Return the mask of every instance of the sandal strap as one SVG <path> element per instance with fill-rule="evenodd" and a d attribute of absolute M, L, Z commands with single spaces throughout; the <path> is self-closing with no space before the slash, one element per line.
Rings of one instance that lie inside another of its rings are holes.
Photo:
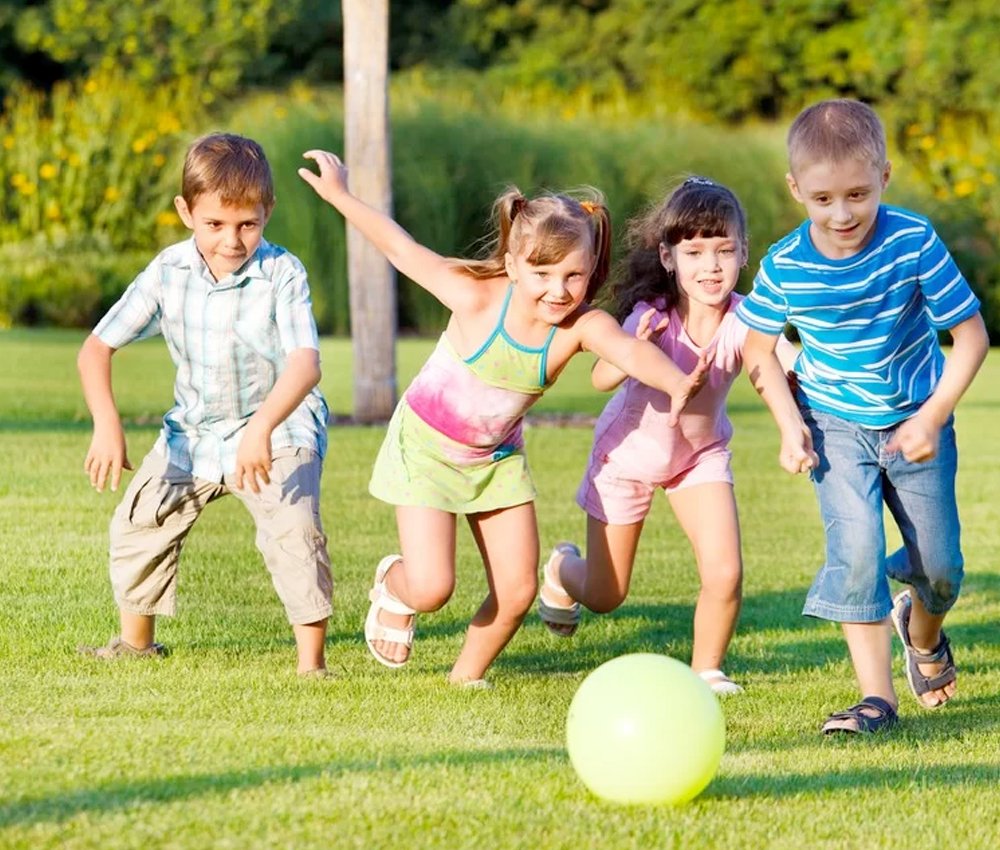
<path fill-rule="evenodd" d="M 377 604 L 381 609 L 390 613 L 400 615 L 412 615 L 417 614 L 415 610 L 390 594 L 384 583 L 380 583 L 369 590 L 369 600 L 373 603 Z"/>
<path fill-rule="evenodd" d="M 889 702 L 879 696 L 866 696 L 858 703 L 843 711 L 832 713 L 824 724 L 823 731 L 827 734 L 834 732 L 844 732 L 849 734 L 866 733 L 872 733 L 888 729 L 895 725 L 898 719 L 897 711 Z M 851 729 L 835 725 L 841 721 L 852 721 L 857 725 L 857 729 Z M 873 716 L 865 713 L 865 708 L 877 713 Z"/>
<path fill-rule="evenodd" d="M 374 641 L 378 640 L 401 644 L 412 648 L 415 631 L 413 627 L 403 629 L 387 626 L 376 622 L 372 627 L 368 636 L 370 640 Z"/>
<path fill-rule="evenodd" d="M 538 609 L 539 615 L 545 622 L 561 625 L 573 626 L 579 623 L 581 612 L 579 603 L 573 603 L 570 607 L 557 606 L 546 602 L 540 594 L 538 604 Z"/>
<path fill-rule="evenodd" d="M 925 676 L 917 668 L 914 672 L 922 678 L 921 687 L 925 688 L 924 693 L 940 689 L 956 680 L 956 670 L 949 642 L 942 629 L 939 645 L 931 653 L 924 653 L 911 648 L 910 655 L 914 664 L 929 663 L 940 661 L 947 661 L 946 666 L 937 674 L 933 676 Z"/>
<path fill-rule="evenodd" d="M 548 559 L 543 567 L 542 573 L 543 573 L 544 586 L 555 592 L 562 594 L 566 593 L 565 588 L 557 581 L 551 578 L 549 568 L 553 559 L 557 554 L 561 554 L 565 555 L 570 554 L 579 558 L 581 554 L 579 547 L 575 544 L 567 542 L 555 544 Z M 549 604 L 551 608 L 567 607 L 565 606 L 557 606 Z"/>
<path fill-rule="evenodd" d="M 950 653 L 950 643 L 942 629 L 938 644 L 933 650 L 926 652 L 917 649 L 911 645 L 908 648 L 911 655 L 920 663 L 932 663 L 946 659 Z"/>

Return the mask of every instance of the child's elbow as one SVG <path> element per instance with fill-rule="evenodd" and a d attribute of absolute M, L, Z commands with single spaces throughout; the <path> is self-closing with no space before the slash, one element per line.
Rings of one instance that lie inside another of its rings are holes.
<path fill-rule="evenodd" d="M 114 350 L 95 335 L 90 333 L 82 345 L 77 356 L 76 363 L 78 372 L 82 375 L 90 371 L 99 359 L 109 359 Z"/>

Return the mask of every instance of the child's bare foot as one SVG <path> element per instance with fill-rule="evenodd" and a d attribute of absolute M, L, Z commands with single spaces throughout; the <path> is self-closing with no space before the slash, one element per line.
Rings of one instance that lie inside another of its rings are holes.
<path fill-rule="evenodd" d="M 909 630 L 913 601 L 909 590 L 902 590 L 894 599 L 892 619 L 895 628 L 903 644 L 907 678 L 911 691 L 924 708 L 933 709 L 942 706 L 952 698 L 956 690 L 957 671 L 948 639 L 943 630 L 939 631 L 939 640 L 934 648 L 917 647 L 910 641 Z"/>
<path fill-rule="evenodd" d="M 371 601 L 364 629 L 366 642 L 371 652 L 379 662 L 388 667 L 397 668 L 406 663 L 410 656 L 414 634 L 415 611 L 390 593 L 385 583 L 386 575 L 391 567 L 402 561 L 401 555 L 395 554 L 384 557 L 376 569 L 374 584 L 368 595 Z"/>
<path fill-rule="evenodd" d="M 564 589 L 559 578 L 559 570 L 566 555 L 580 556 L 580 549 L 574 543 L 564 542 L 555 546 L 543 568 L 543 580 L 539 593 L 538 610 L 540 618 L 551 632 L 561 637 L 571 637 L 577 629 L 580 619 L 580 604 L 571 597 Z"/>

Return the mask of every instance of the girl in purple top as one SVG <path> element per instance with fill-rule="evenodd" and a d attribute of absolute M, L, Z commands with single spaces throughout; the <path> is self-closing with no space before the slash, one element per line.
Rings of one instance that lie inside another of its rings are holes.
<path fill-rule="evenodd" d="M 579 622 L 581 603 L 597 613 L 618 608 L 627 595 L 640 535 L 656 489 L 663 489 L 694 551 L 702 586 L 695 609 L 692 666 L 718 693 L 735 693 L 742 689 L 720 669 L 740 610 L 742 569 L 740 535 L 728 446 L 733 430 L 724 405 L 730 388 L 740 370 L 747 327 L 736 318 L 735 309 L 741 297 L 733 292 L 748 255 L 745 213 L 732 191 L 706 178 L 691 177 L 678 187 L 666 200 L 633 223 L 629 235 L 631 249 L 626 268 L 613 293 L 617 313 L 626 331 L 644 339 L 651 338 L 682 370 L 707 357 L 709 366 L 706 384 L 670 428 L 671 400 L 663 392 L 634 380 L 612 364 L 598 360 L 591 377 L 596 388 L 607 390 L 623 385 L 606 406 L 596 425 L 590 461 L 576 500 L 587 513 L 587 559 L 573 543 L 557 544 L 545 566 L 538 612 L 548 627 L 559 636 L 572 636 Z M 784 340 L 778 353 L 789 370 L 797 352 Z"/>
<path fill-rule="evenodd" d="M 495 201 L 495 231 L 489 254 L 481 260 L 446 259 L 418 243 L 391 219 L 350 194 L 345 167 L 333 153 L 309 151 L 320 172 L 302 168 L 298 173 L 386 256 L 399 271 L 439 299 L 452 313 L 437 347 L 399 402 L 375 465 L 369 491 L 395 507 L 401 554 L 386 555 L 376 568 L 364 633 L 368 647 L 379 663 L 398 668 L 410 658 L 415 613 L 435 611 L 446 603 L 454 588 L 457 516 L 465 515 L 482 556 L 490 592 L 471 621 L 462 650 L 448 677 L 454 683 L 482 687 L 484 673 L 516 631 L 536 595 L 539 546 L 532 485 L 524 453 L 521 418 L 577 352 L 588 350 L 667 394 L 678 413 L 705 380 L 706 359 L 691 361 L 691 375 L 679 370 L 658 347 L 623 331 L 612 316 L 589 305 L 607 277 L 612 232 L 605 204 L 595 192 L 588 201 L 550 193 L 530 200 L 511 188 Z"/>

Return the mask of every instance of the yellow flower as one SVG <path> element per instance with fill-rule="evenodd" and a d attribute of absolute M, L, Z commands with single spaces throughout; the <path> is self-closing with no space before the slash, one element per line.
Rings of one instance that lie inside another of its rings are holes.
<path fill-rule="evenodd" d="M 104 202 L 112 203 L 120 198 L 121 194 L 118 188 L 109 185 L 104 192 Z"/>
<path fill-rule="evenodd" d="M 71 152 L 68 157 L 68 164 L 72 167 L 78 167 L 81 163 L 81 159 L 79 155 L 75 152 Z"/>
<path fill-rule="evenodd" d="M 93 94 L 97 92 L 98 88 L 98 84 L 94 79 L 89 79 L 84 85 L 84 91 L 88 94 Z"/>
<path fill-rule="evenodd" d="M 39 169 L 39 175 L 42 180 L 50 180 L 56 176 L 58 170 L 54 164 L 46 162 L 41 165 Z"/>
<path fill-rule="evenodd" d="M 168 112 L 160 115 L 157 120 L 157 129 L 160 134 L 164 135 L 173 134 L 181 129 L 181 123 L 173 113 Z"/>
<path fill-rule="evenodd" d="M 970 195 L 975 191 L 976 187 L 975 183 L 970 179 L 966 178 L 961 180 L 960 180 L 954 185 L 953 190 L 956 197 L 966 197 Z"/>
<path fill-rule="evenodd" d="M 155 167 L 162 167 L 166 161 L 166 157 L 161 153 L 157 153 L 152 157 L 152 162 Z"/>
<path fill-rule="evenodd" d="M 139 138 L 134 140 L 131 146 L 132 151 L 137 154 L 143 153 L 147 148 L 147 141 L 143 138 Z"/>
<path fill-rule="evenodd" d="M 61 219 L 61 211 L 57 202 L 53 200 L 48 202 L 45 209 L 45 214 L 46 218 L 53 221 Z"/>
<path fill-rule="evenodd" d="M 30 181 L 24 180 L 18 187 L 19 192 L 23 195 L 28 196 L 34 195 L 37 190 L 36 184 Z"/>
<path fill-rule="evenodd" d="M 176 226 L 179 222 L 177 214 L 171 210 L 165 210 L 158 213 L 155 220 L 158 227 L 171 227 Z"/>
<path fill-rule="evenodd" d="M 984 185 L 994 185 L 996 182 L 996 175 L 992 171 L 982 172 L 980 179 Z"/>
<path fill-rule="evenodd" d="M 5 135 L 2 142 L 4 149 L 9 150 L 13 149 L 15 142 L 15 138 L 11 135 Z"/>
<path fill-rule="evenodd" d="M 930 135 L 925 135 L 920 141 L 919 145 L 921 149 L 925 150 L 929 150 L 933 148 L 936 144 L 936 140 L 934 136 Z"/>
<path fill-rule="evenodd" d="M 26 177 L 21 173 L 16 173 L 11 176 L 10 181 L 11 186 L 18 188 L 26 182 Z"/>

